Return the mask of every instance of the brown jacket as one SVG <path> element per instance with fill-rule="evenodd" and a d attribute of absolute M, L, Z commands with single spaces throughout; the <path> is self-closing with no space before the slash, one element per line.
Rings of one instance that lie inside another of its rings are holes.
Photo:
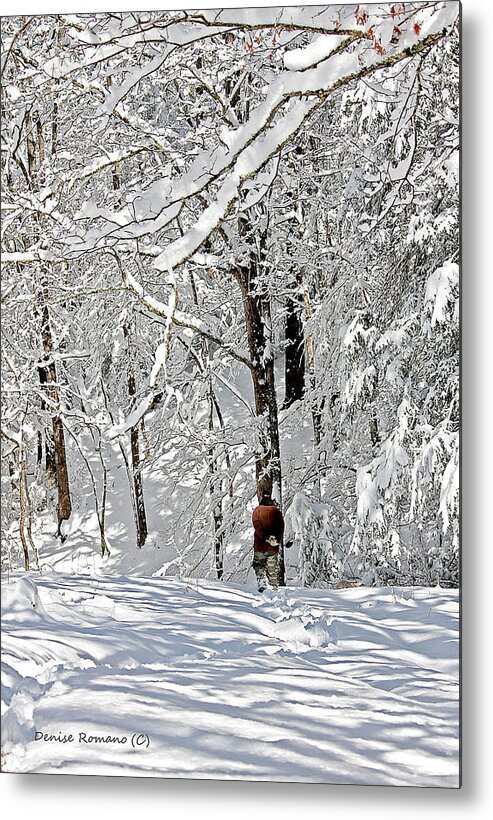
<path fill-rule="evenodd" d="M 275 553 L 279 552 L 279 546 L 272 546 L 266 541 L 272 534 L 280 544 L 284 531 L 284 519 L 281 510 L 276 506 L 272 504 L 260 504 L 253 512 L 252 519 L 254 530 L 254 551 Z"/>

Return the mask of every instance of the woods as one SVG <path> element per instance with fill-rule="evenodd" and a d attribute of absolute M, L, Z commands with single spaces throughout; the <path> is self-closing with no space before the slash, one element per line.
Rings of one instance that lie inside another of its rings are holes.
<path fill-rule="evenodd" d="M 73 565 L 84 555 L 102 571 L 139 569 L 162 574 L 245 580 L 251 552 L 251 510 L 264 488 L 278 500 L 293 532 L 296 560 L 289 570 L 291 583 L 324 587 L 347 579 L 373 584 L 459 585 L 459 4 L 426 2 L 356 6 L 80 14 L 2 19 L 2 277 L 2 469 L 3 567 Z"/>

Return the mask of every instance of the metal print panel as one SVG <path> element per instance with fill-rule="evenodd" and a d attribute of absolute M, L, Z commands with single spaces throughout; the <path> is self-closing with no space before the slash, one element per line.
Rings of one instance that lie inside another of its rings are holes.
<path fill-rule="evenodd" d="M 457 1 L 13 16 L 2 18 L 2 401 L 2 769 L 24 772 L 458 788 L 459 782 L 459 5 Z"/>

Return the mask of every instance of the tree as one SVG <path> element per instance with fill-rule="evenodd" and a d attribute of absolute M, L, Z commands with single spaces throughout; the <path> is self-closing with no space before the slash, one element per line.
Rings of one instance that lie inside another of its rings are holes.
<path fill-rule="evenodd" d="M 6 224 L 3 259 L 14 300 L 22 293 L 31 307 L 28 358 L 19 353 L 19 333 L 11 333 L 15 373 L 39 365 L 29 407 L 43 419 L 50 412 L 78 444 L 106 418 L 109 429 L 94 461 L 100 488 L 106 485 L 104 448 L 116 441 L 130 480 L 139 546 L 146 542 L 142 448 L 150 471 L 173 449 L 176 454 L 169 475 L 194 489 L 172 527 L 181 565 L 195 571 L 211 553 L 210 570 L 224 574 L 224 545 L 245 523 L 245 508 L 256 492 L 267 486 L 286 507 L 299 490 L 329 507 L 333 537 L 341 540 L 347 559 L 331 564 L 330 573 L 379 567 L 379 579 L 392 577 L 371 549 L 375 536 L 374 510 L 382 512 L 378 549 L 387 565 L 395 552 L 404 571 L 435 543 L 431 510 L 440 509 L 443 522 L 455 520 L 455 331 L 448 321 L 436 318 L 434 303 L 456 298 L 455 273 L 455 183 L 441 167 L 453 160 L 457 4 L 435 2 L 384 6 L 263 9 L 248 18 L 242 10 L 105 14 L 7 21 L 4 36 Z M 430 332 L 438 354 L 447 358 L 446 376 L 425 395 L 419 383 L 437 372 L 423 360 Z M 309 418 L 311 446 L 288 458 L 282 447 Z M 426 473 L 431 493 L 422 493 L 430 442 L 443 449 L 435 471 Z M 400 468 L 385 487 L 378 482 L 391 456 Z M 46 336 L 41 359 L 35 352 L 36 320 Z M 452 523 L 442 535 L 441 556 L 448 554 Z M 435 61 L 444 59 L 451 72 L 434 75 Z M 281 360 L 285 371 L 284 398 L 278 386 Z M 239 419 L 233 423 L 225 407 L 234 402 Z M 442 119 L 434 113 L 449 93 Z M 422 250 L 423 236 L 429 237 L 433 253 Z M 29 182 L 36 162 L 37 186 Z M 13 416 L 21 403 L 12 395 Z M 122 373 L 122 343 L 128 350 Z"/>

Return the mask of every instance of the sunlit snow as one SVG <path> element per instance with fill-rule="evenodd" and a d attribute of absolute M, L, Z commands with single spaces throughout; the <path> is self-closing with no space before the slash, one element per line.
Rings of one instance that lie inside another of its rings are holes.
<path fill-rule="evenodd" d="M 2 589 L 3 649 L 2 740 L 4 770 L 15 771 L 266 780 L 453 787 L 458 785 L 458 594 L 456 590 L 390 589 L 305 590 L 288 588 L 259 595 L 252 586 L 183 579 L 33 575 L 5 578 Z"/>

